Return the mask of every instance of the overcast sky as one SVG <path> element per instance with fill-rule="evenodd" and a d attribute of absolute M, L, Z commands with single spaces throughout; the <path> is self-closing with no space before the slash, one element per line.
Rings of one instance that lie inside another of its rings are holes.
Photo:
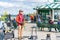
<path fill-rule="evenodd" d="M 3 14 L 4 11 L 6 11 L 10 14 L 14 14 L 12 15 L 18 14 L 19 9 L 21 9 L 25 12 L 23 13 L 26 14 L 34 12 L 33 8 L 37 6 L 40 6 L 42 4 L 48 3 L 48 1 L 51 2 L 53 2 L 53 0 L 0 0 L 0 15 Z"/>

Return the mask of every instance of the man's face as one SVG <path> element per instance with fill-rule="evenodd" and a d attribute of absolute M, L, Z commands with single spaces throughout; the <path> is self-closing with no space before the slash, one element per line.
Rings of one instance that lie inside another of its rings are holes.
<path fill-rule="evenodd" d="M 23 14 L 23 12 L 18 12 L 21 14 Z"/>

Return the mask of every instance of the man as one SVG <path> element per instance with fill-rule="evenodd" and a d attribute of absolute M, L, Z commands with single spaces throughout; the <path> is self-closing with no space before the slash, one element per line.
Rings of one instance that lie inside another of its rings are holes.
<path fill-rule="evenodd" d="M 15 18 L 14 18 L 11 20 L 15 30 L 17 28 L 17 24 Z"/>
<path fill-rule="evenodd" d="M 19 13 L 16 18 L 16 22 L 18 23 L 18 38 L 21 39 L 22 37 L 22 33 L 23 29 L 24 21 L 23 11 L 21 10 L 19 10 Z"/>
<path fill-rule="evenodd" d="M 60 19 L 59 19 L 57 24 L 58 26 L 57 27 L 60 33 Z"/>
<path fill-rule="evenodd" d="M 36 23 L 36 15 L 34 15 L 34 23 Z"/>
<path fill-rule="evenodd" d="M 32 24 L 34 20 L 34 16 L 32 14 L 30 17 L 31 21 Z"/>
<path fill-rule="evenodd" d="M 0 40 L 3 40 L 4 38 L 4 29 L 3 22 L 1 20 L 1 16 L 0 18 Z"/>
<path fill-rule="evenodd" d="M 42 22 L 42 21 L 39 14 L 37 16 L 37 25 L 39 29 L 40 27 L 42 31 L 41 25 L 43 24 L 41 24 Z"/>
<path fill-rule="evenodd" d="M 53 26 L 54 21 L 51 19 L 49 21 L 49 26 L 50 24 L 49 28 L 49 32 L 51 32 L 51 29 Z"/>

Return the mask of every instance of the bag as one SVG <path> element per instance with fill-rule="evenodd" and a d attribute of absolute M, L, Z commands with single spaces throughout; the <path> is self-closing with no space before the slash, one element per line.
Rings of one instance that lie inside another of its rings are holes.
<path fill-rule="evenodd" d="M 19 16 L 17 14 L 16 18 L 16 22 L 19 23 Z"/>
<path fill-rule="evenodd" d="M 7 22 L 7 26 L 10 27 L 11 27 L 11 23 L 9 22 Z"/>
<path fill-rule="evenodd" d="M 59 24 L 60 24 L 59 20 L 58 23 Z"/>
<path fill-rule="evenodd" d="M 51 20 L 50 19 L 49 23 L 52 24 L 55 22 Z"/>

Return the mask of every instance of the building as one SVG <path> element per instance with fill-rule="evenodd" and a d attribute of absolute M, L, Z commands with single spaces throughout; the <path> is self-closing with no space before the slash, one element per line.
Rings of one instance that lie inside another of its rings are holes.
<path fill-rule="evenodd" d="M 39 6 L 38 6 L 35 8 L 33 9 L 37 10 L 37 13 L 40 14 L 43 20 L 46 21 L 48 20 L 48 17 L 52 17 L 50 18 L 54 21 L 58 21 L 59 18 L 60 20 L 60 0 L 54 0 L 54 2 L 51 2 L 51 3 Z"/>
<path fill-rule="evenodd" d="M 54 0 L 54 2 L 60 2 L 60 0 Z"/>

